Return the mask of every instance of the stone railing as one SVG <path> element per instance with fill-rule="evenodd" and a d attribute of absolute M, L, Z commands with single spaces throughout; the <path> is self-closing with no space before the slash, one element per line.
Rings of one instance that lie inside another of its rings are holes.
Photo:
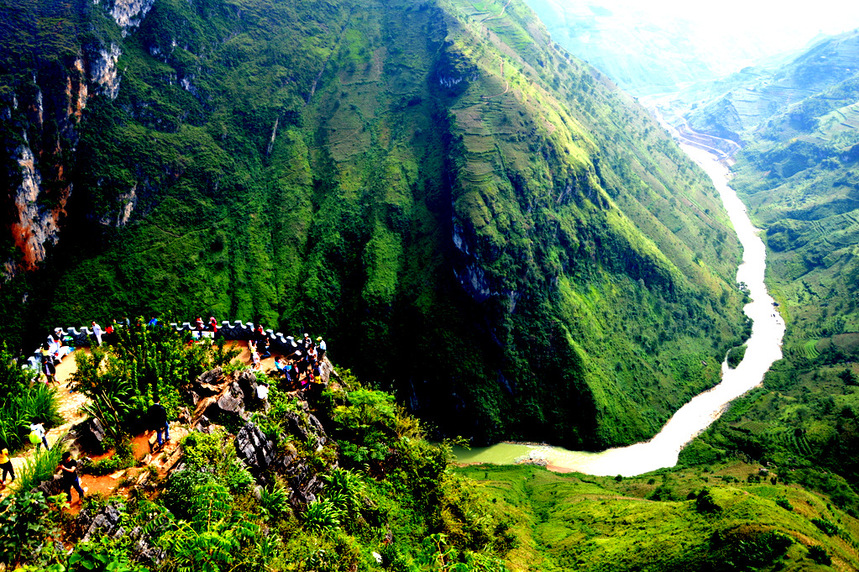
<path fill-rule="evenodd" d="M 249 340 L 255 337 L 254 326 L 252 322 L 231 321 L 225 320 L 219 323 L 216 337 L 228 340 Z M 65 329 L 59 328 L 59 334 L 65 345 L 76 347 L 89 347 L 95 343 L 95 338 L 91 327 L 84 326 L 80 328 L 70 327 Z M 285 335 L 280 332 L 274 332 L 271 328 L 264 331 L 270 340 L 270 351 L 286 356 L 291 355 L 299 346 L 294 337 Z M 201 337 L 212 338 L 212 333 L 206 329 L 201 332 L 189 322 L 173 323 L 168 326 L 178 332 L 188 331 Z M 111 336 L 116 334 L 109 334 L 102 332 L 102 339 L 104 343 L 111 343 Z M 41 355 L 38 349 L 33 354 L 37 362 L 41 363 Z M 165 327 L 163 324 L 154 327 Z M 118 327 L 125 327 L 123 323 Z"/>

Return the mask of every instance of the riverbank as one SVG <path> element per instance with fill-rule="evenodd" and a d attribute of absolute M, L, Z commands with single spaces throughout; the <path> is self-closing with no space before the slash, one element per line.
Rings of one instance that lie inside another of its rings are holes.
<path fill-rule="evenodd" d="M 722 381 L 711 389 L 698 395 L 677 411 L 658 434 L 649 441 L 599 452 L 572 451 L 557 447 L 502 443 L 486 448 L 474 449 L 461 456 L 457 454 L 457 460 L 464 463 L 512 464 L 519 462 L 539 463 L 559 472 L 575 471 L 600 476 L 633 476 L 676 465 L 681 449 L 722 415 L 732 401 L 762 383 L 764 375 L 773 363 L 782 357 L 781 347 L 785 326 L 765 285 L 766 249 L 747 214 L 746 208 L 729 185 L 730 172 L 720 159 L 698 147 L 685 144 L 681 141 L 681 147 L 710 177 L 719 193 L 743 248 L 743 258 L 737 272 L 737 282 L 747 286 L 751 300 L 743 309 L 752 322 L 752 334 L 746 343 L 747 347 L 744 358 L 736 368 L 729 368 L 726 361 L 722 363 Z"/>

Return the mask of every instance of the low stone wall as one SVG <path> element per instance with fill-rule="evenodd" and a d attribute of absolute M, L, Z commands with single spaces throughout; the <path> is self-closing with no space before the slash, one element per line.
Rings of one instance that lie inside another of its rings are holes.
<path fill-rule="evenodd" d="M 220 323 L 216 338 L 223 338 L 227 340 L 249 340 L 254 338 L 254 324 L 250 322 L 233 321 L 225 320 Z M 89 347 L 95 343 L 95 338 L 91 328 L 85 326 L 80 328 L 72 327 L 63 329 L 59 327 L 59 334 L 64 343 L 73 347 Z M 287 356 L 293 353 L 299 347 L 293 336 L 287 336 L 280 332 L 275 332 L 271 329 L 264 330 L 271 341 L 270 348 L 272 352 Z M 211 337 L 212 333 L 206 330 L 201 332 L 189 322 L 174 323 L 167 326 L 178 332 L 187 331 L 205 337 Z M 111 334 L 102 333 L 102 341 L 109 344 L 111 340 Z M 38 349 L 33 354 L 37 363 L 41 364 L 41 355 Z M 155 327 L 166 327 L 160 324 Z"/>

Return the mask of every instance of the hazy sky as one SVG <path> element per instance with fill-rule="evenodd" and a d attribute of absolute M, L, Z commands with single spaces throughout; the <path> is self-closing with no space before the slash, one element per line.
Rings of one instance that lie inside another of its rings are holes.
<path fill-rule="evenodd" d="M 779 50 L 795 49 L 803 46 L 820 34 L 830 35 L 859 28 L 859 2 L 851 0 L 741 0 L 592 0 L 592 5 L 609 7 L 618 17 L 618 12 L 630 14 L 652 14 L 652 18 L 669 17 L 684 19 L 694 22 L 700 33 L 706 33 L 713 39 L 723 35 L 731 39 L 739 33 L 746 34 L 760 45 Z"/>
<path fill-rule="evenodd" d="M 679 60 L 696 59 L 717 75 L 727 75 L 747 66 L 763 64 L 772 56 L 798 52 L 822 35 L 831 35 L 859 28 L 859 0 L 646 0 L 526 0 L 534 5 L 549 8 L 542 12 L 551 31 L 568 41 L 567 47 L 575 54 L 597 65 L 602 58 L 624 58 L 631 63 L 640 55 L 642 61 L 655 58 L 662 49 L 668 59 Z"/>

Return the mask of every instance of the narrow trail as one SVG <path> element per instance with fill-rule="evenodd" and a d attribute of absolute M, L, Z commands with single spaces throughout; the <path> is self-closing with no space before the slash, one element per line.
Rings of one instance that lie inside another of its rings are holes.
<path fill-rule="evenodd" d="M 502 18 L 504 15 L 506 11 L 512 0 L 507 0 L 500 13 L 496 16 L 489 16 L 485 18 L 480 23 L 484 23 L 491 20 L 498 19 Z"/>
<path fill-rule="evenodd" d="M 83 394 L 72 392 L 69 386 L 71 376 L 76 370 L 76 365 L 73 353 L 64 357 L 56 367 L 55 383 L 51 384 L 58 392 L 59 413 L 66 421 L 62 425 L 49 429 L 46 434 L 49 445 L 53 448 L 60 439 L 75 425 L 85 419 L 85 415 L 81 412 L 81 408 L 88 400 Z M 23 450 L 16 452 L 15 456 L 10 456 L 16 476 L 16 478 L 27 461 L 33 457 L 37 449 L 33 446 L 28 444 Z M 0 491 L 0 497 L 4 497 L 12 492 L 8 482 Z M 80 349 L 76 351 L 89 351 Z"/>

